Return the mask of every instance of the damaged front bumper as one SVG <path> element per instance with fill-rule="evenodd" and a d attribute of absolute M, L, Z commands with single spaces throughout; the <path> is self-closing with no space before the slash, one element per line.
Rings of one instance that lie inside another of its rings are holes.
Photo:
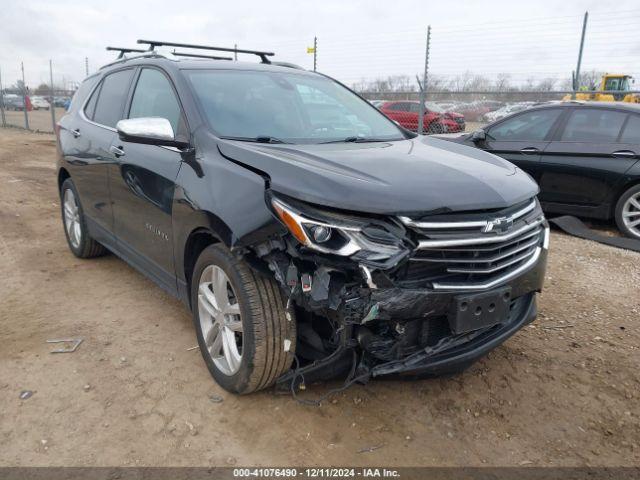
<path fill-rule="evenodd" d="M 431 222 L 408 220 L 388 226 L 384 222 L 327 217 L 304 215 L 293 209 L 279 215 L 292 234 L 257 246 L 255 250 L 259 258 L 266 263 L 281 286 L 291 308 L 297 308 L 298 334 L 296 353 L 303 358 L 303 365 L 279 378 L 280 385 L 329 376 L 351 369 L 350 378 L 364 378 L 395 374 L 417 375 L 442 373 L 459 369 L 487 353 L 536 317 L 535 293 L 541 291 L 546 267 L 549 233 L 547 224 L 535 199 L 509 209 L 509 226 L 500 233 L 443 232 Z M 314 239 L 326 234 L 326 229 L 340 232 L 333 245 L 334 253 L 318 248 Z M 384 243 L 385 258 L 375 258 L 375 242 Z M 464 227 L 484 222 L 464 220 Z M 459 228 L 455 222 L 448 221 L 446 225 Z"/>

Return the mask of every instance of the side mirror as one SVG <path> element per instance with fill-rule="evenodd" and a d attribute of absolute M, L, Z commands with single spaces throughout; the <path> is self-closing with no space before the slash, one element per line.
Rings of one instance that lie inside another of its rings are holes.
<path fill-rule="evenodd" d="M 471 140 L 475 143 L 477 143 L 482 142 L 486 140 L 486 132 L 483 130 L 477 130 L 473 132 L 471 136 Z"/>
<path fill-rule="evenodd" d="M 158 117 L 141 117 L 121 120 L 115 125 L 120 139 L 127 142 L 163 146 L 168 146 L 182 148 L 187 147 L 187 142 L 176 139 L 171 123 L 167 119 Z"/>

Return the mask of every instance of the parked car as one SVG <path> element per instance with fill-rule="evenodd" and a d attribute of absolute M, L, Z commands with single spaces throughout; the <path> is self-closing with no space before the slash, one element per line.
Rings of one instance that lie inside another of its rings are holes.
<path fill-rule="evenodd" d="M 4 106 L 6 110 L 22 111 L 25 109 L 25 105 L 24 98 L 21 96 L 10 94 L 4 96 Z"/>
<path fill-rule="evenodd" d="M 530 174 L 540 185 L 540 200 L 546 212 L 606 220 L 614 219 L 621 232 L 633 238 L 640 238 L 640 104 L 604 102 L 593 103 L 567 102 L 540 105 L 502 119 L 468 135 L 447 139 L 476 147 L 503 157 Z"/>
<path fill-rule="evenodd" d="M 115 61 L 87 78 L 76 93 L 69 112 L 59 120 L 57 176 L 64 230 L 71 253 L 83 259 L 113 251 L 191 308 L 198 342 L 206 366 L 220 386 L 234 393 L 247 393 L 274 385 L 295 389 L 303 375 L 306 382 L 344 372 L 349 381 L 394 374 L 431 375 L 459 371 L 490 351 L 536 317 L 535 294 L 542 288 L 550 233 L 536 197 L 537 187 L 530 177 L 502 159 L 479 150 L 409 133 L 338 82 L 314 72 L 273 65 L 212 60 L 166 59 L 157 51 Z M 98 290 L 91 292 L 97 302 L 113 302 Z M 316 108 L 321 100 L 332 112 Z"/>
<path fill-rule="evenodd" d="M 65 107 L 65 106 L 69 101 L 70 103 L 70 97 L 59 96 L 58 97 L 54 97 L 54 106 L 57 107 Z"/>
<path fill-rule="evenodd" d="M 386 116 L 395 121 L 404 128 L 414 132 L 418 131 L 420 113 L 420 101 L 388 101 L 383 103 L 378 107 Z M 423 123 L 424 132 L 431 134 L 463 131 L 465 127 L 460 125 L 457 121 L 438 112 L 430 110 L 426 107 Z"/>
<path fill-rule="evenodd" d="M 457 128 L 453 127 L 447 127 L 447 131 L 452 133 L 463 132 L 466 128 L 464 115 L 456 112 L 451 109 L 446 109 L 442 107 L 436 103 L 432 102 L 425 102 L 425 105 L 428 111 L 438 113 L 445 118 L 453 121 L 457 123 Z"/>
<path fill-rule="evenodd" d="M 497 121 L 510 115 L 526 109 L 537 104 L 534 102 L 518 102 L 505 105 L 497 110 L 492 111 L 487 113 L 483 115 L 482 120 L 489 123 Z"/>
<path fill-rule="evenodd" d="M 483 116 L 502 107 L 505 104 L 501 102 L 482 100 L 460 105 L 458 109 L 458 112 L 464 115 L 466 120 L 476 122 L 482 120 Z"/>
<path fill-rule="evenodd" d="M 379 108 L 381 104 L 385 102 L 384 100 L 372 99 L 373 100 L 369 100 L 369 104 L 370 102 L 374 107 Z"/>
<path fill-rule="evenodd" d="M 48 110 L 50 109 L 50 105 L 48 101 L 44 98 L 40 96 L 32 96 L 30 98 L 33 109 L 34 110 L 39 110 L 41 109 Z"/>

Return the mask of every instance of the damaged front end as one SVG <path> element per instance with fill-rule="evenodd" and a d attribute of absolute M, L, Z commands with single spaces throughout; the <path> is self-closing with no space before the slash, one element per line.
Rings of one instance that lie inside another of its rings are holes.
<path fill-rule="evenodd" d="M 286 228 L 286 233 L 251 247 L 257 263 L 268 266 L 288 299 L 288 308 L 296 308 L 297 328 L 296 368 L 277 381 L 282 387 L 349 372 L 349 378 L 361 379 L 388 374 L 437 374 L 459 370 L 498 345 L 535 317 L 535 292 L 541 291 L 548 247 L 548 227 L 536 198 L 505 209 L 404 216 L 365 215 L 340 212 L 311 205 L 268 191 L 266 200 L 274 214 Z"/>

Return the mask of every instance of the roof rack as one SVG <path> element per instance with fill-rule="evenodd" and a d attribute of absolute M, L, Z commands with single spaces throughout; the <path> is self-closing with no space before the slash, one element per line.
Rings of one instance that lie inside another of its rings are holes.
<path fill-rule="evenodd" d="M 233 58 L 231 57 L 217 56 L 213 56 L 200 54 L 196 54 L 181 52 L 176 52 L 175 49 L 172 53 L 172 55 L 177 56 L 195 58 L 201 58 L 219 60 L 233 60 Z"/>
<path fill-rule="evenodd" d="M 228 52 L 251 54 L 259 56 L 262 63 L 269 64 L 271 63 L 267 57 L 275 55 L 274 53 L 261 51 L 232 48 L 208 46 L 201 45 L 170 42 L 138 39 L 137 44 L 148 44 L 149 46 L 148 51 L 153 51 L 155 47 L 164 46 L 208 50 Z"/>
<path fill-rule="evenodd" d="M 134 52 L 137 53 L 143 53 L 147 51 L 143 49 L 124 48 L 107 46 L 106 49 L 108 51 L 118 51 L 120 52 L 117 58 L 118 59 L 123 58 L 125 53 L 130 53 Z"/>

